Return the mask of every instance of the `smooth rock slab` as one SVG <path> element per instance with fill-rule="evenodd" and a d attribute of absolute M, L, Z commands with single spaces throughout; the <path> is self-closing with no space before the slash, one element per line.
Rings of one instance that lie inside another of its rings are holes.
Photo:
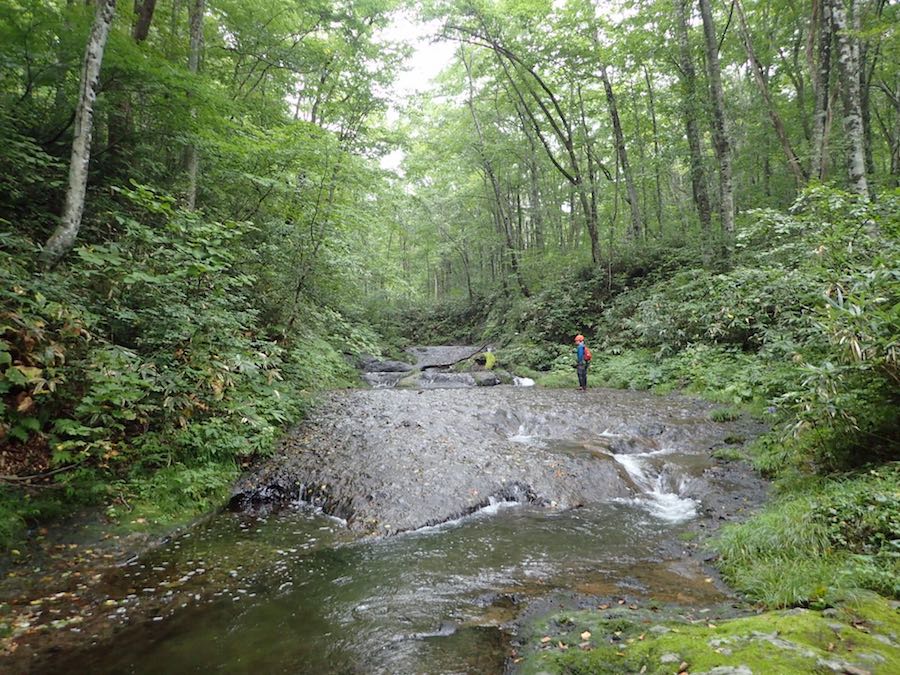
<path fill-rule="evenodd" d="M 233 508 L 252 508 L 299 498 L 322 507 L 325 512 L 346 519 L 352 529 L 369 533 L 390 534 L 436 524 L 473 512 L 494 500 L 525 501 L 549 507 L 566 508 L 637 495 L 641 490 L 611 453 L 647 452 L 662 448 L 697 454 L 702 468 L 710 449 L 734 430 L 735 423 L 711 423 L 708 404 L 683 397 L 660 397 L 637 392 L 593 390 L 585 394 L 574 390 L 549 390 L 500 386 L 482 388 L 421 390 L 378 389 L 332 392 L 303 425 L 290 434 L 277 455 L 237 482 L 231 502 Z M 711 491 L 698 467 L 695 488 L 699 496 Z M 650 430 L 652 437 L 639 434 Z"/>

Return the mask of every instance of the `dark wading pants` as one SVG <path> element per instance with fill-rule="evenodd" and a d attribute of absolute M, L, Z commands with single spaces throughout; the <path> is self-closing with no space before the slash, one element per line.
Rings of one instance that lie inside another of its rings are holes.
<path fill-rule="evenodd" d="M 586 389 L 587 383 L 587 372 L 588 366 L 586 362 L 582 362 L 577 365 L 576 369 L 578 377 L 579 386 Z"/>

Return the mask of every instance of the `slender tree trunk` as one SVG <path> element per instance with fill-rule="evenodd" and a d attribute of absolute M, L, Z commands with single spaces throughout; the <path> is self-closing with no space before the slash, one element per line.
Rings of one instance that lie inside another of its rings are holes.
<path fill-rule="evenodd" d="M 54 121 L 59 121 L 68 117 L 70 112 L 66 104 L 66 93 L 65 89 L 66 77 L 69 67 L 64 61 L 64 56 L 63 41 L 60 39 L 57 49 L 57 65 L 59 72 L 54 98 Z M 72 29 L 72 7 L 74 4 L 74 0 L 66 0 L 66 6 L 63 12 L 63 16 L 62 29 L 64 33 L 69 33 Z"/>
<path fill-rule="evenodd" d="M 157 0 L 135 0 L 135 22 L 132 31 L 132 38 L 138 43 L 145 41 L 148 36 L 153 16 L 157 2 Z"/>
<path fill-rule="evenodd" d="M 499 180 L 485 151 L 484 135 L 474 107 L 474 87 L 470 64 L 463 54 L 462 58 L 468 77 L 468 105 L 478 140 L 478 146 L 485 174 L 490 183 L 495 200 L 498 227 L 502 230 L 506 244 L 506 254 L 521 291 L 525 297 L 530 297 L 530 291 L 525 281 L 519 265 L 518 256 L 512 237 L 511 228 L 511 219 L 508 209 L 504 210 L 503 203 L 504 199 Z"/>
<path fill-rule="evenodd" d="M 830 0 L 838 50 L 838 61 L 844 105 L 844 130 L 846 135 L 848 176 L 851 189 L 860 195 L 868 197 L 869 189 L 866 174 L 863 125 L 860 101 L 860 75 L 857 38 L 851 32 L 853 21 L 848 19 L 843 0 Z M 858 10 L 856 0 L 850 0 L 851 18 Z"/>
<path fill-rule="evenodd" d="M 811 148 L 810 177 L 817 180 L 823 180 L 825 175 L 825 150 L 827 146 L 827 123 L 830 98 L 832 23 L 830 0 L 818 0 L 819 18 L 817 60 L 815 72 L 815 104 L 812 129 Z"/>
<path fill-rule="evenodd" d="M 690 155 L 691 179 L 693 198 L 698 214 L 702 231 L 708 235 L 711 228 L 711 212 L 706 177 L 703 162 L 701 140 L 699 131 L 697 105 L 696 75 L 690 46 L 688 29 L 690 0 L 676 0 L 677 11 L 676 30 L 678 37 L 680 57 L 683 104 L 683 114 Z"/>
<path fill-rule="evenodd" d="M 772 99 L 765 76 L 762 70 L 761 64 L 755 53 L 741 0 L 733 0 L 738 19 L 738 26 L 747 55 L 751 70 L 765 104 L 767 112 L 787 160 L 790 171 L 794 176 L 798 185 L 804 184 L 807 177 L 798 157 L 791 144 L 782 120 Z"/>
<path fill-rule="evenodd" d="M 648 95 L 648 103 L 651 120 L 653 137 L 654 161 L 654 171 L 656 206 L 657 232 L 658 236 L 662 236 L 663 232 L 662 219 L 662 211 L 663 207 L 661 186 L 660 165 L 660 153 L 658 128 L 655 107 L 655 101 L 654 92 L 648 67 L 644 66 L 644 72 Z"/>
<path fill-rule="evenodd" d="M 641 236 L 643 228 L 636 188 L 629 165 L 627 152 L 615 98 L 605 65 L 601 65 L 600 73 L 604 85 L 609 112 L 613 125 L 614 133 L 619 161 L 626 184 L 627 198 L 630 208 L 631 220 L 629 233 L 631 237 L 637 238 Z"/>
<path fill-rule="evenodd" d="M 45 266 L 52 266 L 72 248 L 80 228 L 83 214 L 90 158 L 94 108 L 104 52 L 116 6 L 116 0 L 99 0 L 96 10 L 90 37 L 86 46 L 80 83 L 80 92 L 74 123 L 74 135 L 70 162 L 68 186 L 61 221 L 43 248 L 41 259 Z"/>
<path fill-rule="evenodd" d="M 713 132 L 714 146 L 719 166 L 720 182 L 719 181 L 721 227 L 729 237 L 734 231 L 735 208 L 734 203 L 731 146 L 730 132 L 725 113 L 724 93 L 721 75 L 721 69 L 718 56 L 718 41 L 709 0 L 699 0 L 706 44 L 707 67 L 713 106 Z"/>
<path fill-rule="evenodd" d="M 895 76 L 895 85 L 893 93 L 891 97 L 894 110 L 894 127 L 892 137 L 889 137 L 891 157 L 890 158 L 890 186 L 895 188 L 900 186 L 900 71 Z"/>
<path fill-rule="evenodd" d="M 190 32 L 190 46 L 188 66 L 189 72 L 196 75 L 199 71 L 203 40 L 203 17 L 205 9 L 205 0 L 193 0 L 189 10 Z M 192 142 L 187 151 L 186 166 L 188 178 L 188 188 L 186 201 L 188 209 L 194 210 L 196 206 L 197 188 L 198 182 L 200 154 L 196 142 Z M 192 111 L 192 117 L 196 118 L 196 111 Z"/>
<path fill-rule="evenodd" d="M 109 142 L 107 147 L 109 151 L 109 161 L 115 165 L 121 163 L 121 158 L 123 146 L 133 136 L 134 130 L 132 98 L 130 88 L 125 84 L 122 91 L 122 98 L 115 110 L 110 112 L 109 123 Z M 145 41 L 148 36 L 157 0 L 134 0 L 134 22 L 132 26 L 131 37 L 137 45 Z"/>
<path fill-rule="evenodd" d="M 647 159 L 646 158 L 646 153 L 637 93 L 634 86 L 630 84 L 630 91 L 633 115 L 634 131 L 638 152 L 639 168 L 636 174 L 636 182 L 640 187 L 640 208 L 643 215 L 648 212 L 647 186 L 644 178 Z M 649 228 L 645 222 L 643 235 L 647 236 Z"/>

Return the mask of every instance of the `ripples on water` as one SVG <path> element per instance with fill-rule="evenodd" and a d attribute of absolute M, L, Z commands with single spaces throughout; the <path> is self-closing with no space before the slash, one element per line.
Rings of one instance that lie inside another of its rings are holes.
<path fill-rule="evenodd" d="M 679 569 L 660 582 L 660 574 L 669 572 L 660 546 L 677 539 L 684 522 L 696 516 L 697 502 L 683 495 L 700 460 L 663 449 L 615 455 L 602 444 L 540 439 L 540 429 L 520 425 L 508 440 L 615 460 L 640 492 L 636 497 L 561 512 L 513 502 L 493 502 L 479 512 L 457 520 L 384 539 L 357 539 L 342 522 L 299 505 L 264 519 L 226 512 L 121 570 L 110 582 L 109 594 L 119 602 L 109 619 L 123 624 L 113 641 L 53 661 L 47 671 L 163 673 L 221 670 L 234 673 L 421 672 L 502 672 L 508 649 L 499 626 L 515 617 L 511 596 L 521 600 L 563 590 L 626 595 L 662 593 L 661 584 L 681 588 L 699 578 L 700 571 Z"/>
<path fill-rule="evenodd" d="M 506 595 L 531 596 L 597 582 L 624 594 L 651 590 L 640 580 L 639 570 L 661 564 L 656 542 L 673 532 L 672 525 L 631 504 L 611 503 L 562 512 L 500 502 L 464 519 L 382 540 L 354 540 L 339 522 L 300 507 L 261 520 L 227 513 L 124 570 L 117 584 L 123 596 L 129 588 L 154 589 L 139 595 L 129 611 L 139 616 L 139 602 L 159 602 L 172 589 L 171 601 L 158 609 L 160 619 L 125 628 L 112 643 L 64 660 L 67 667 L 94 672 L 172 673 L 219 669 L 234 672 L 500 672 L 507 651 L 497 625 L 512 618 L 496 601 Z"/>

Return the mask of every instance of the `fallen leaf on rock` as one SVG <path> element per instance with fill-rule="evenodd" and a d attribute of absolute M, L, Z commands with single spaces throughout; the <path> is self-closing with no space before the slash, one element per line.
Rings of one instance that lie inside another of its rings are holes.
<path fill-rule="evenodd" d="M 564 651 L 568 649 L 568 645 L 565 643 L 561 641 L 559 641 L 558 644 L 559 649 Z"/>
<path fill-rule="evenodd" d="M 592 636 L 591 632 L 586 630 L 580 634 L 581 639 L 583 640 L 587 640 Z"/>

